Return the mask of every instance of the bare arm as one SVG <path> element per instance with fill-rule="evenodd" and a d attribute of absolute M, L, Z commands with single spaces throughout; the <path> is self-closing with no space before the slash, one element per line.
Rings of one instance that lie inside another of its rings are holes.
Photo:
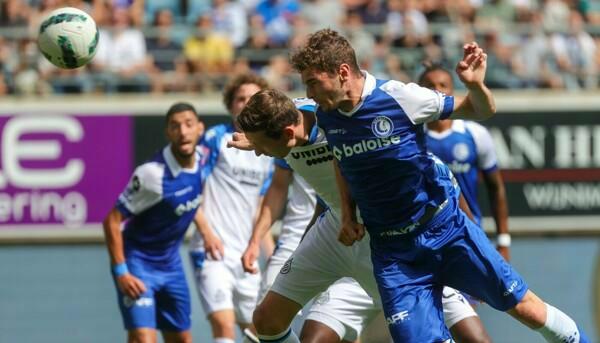
<path fill-rule="evenodd" d="M 205 251 L 208 257 L 215 260 L 221 260 L 224 256 L 224 248 L 220 238 L 217 235 L 210 226 L 205 216 L 201 207 L 199 207 L 196 212 L 194 219 L 194 222 L 198 231 L 203 238 L 204 246 Z"/>
<path fill-rule="evenodd" d="M 484 83 L 485 74 L 487 67 L 487 56 L 477 44 L 475 42 L 467 44 L 463 47 L 464 53 L 463 59 L 457 64 L 456 71 L 457 74 L 468 90 L 467 97 L 455 97 L 454 111 L 450 119 L 483 120 L 492 117 L 496 111 L 496 107 L 494 98 L 491 92 Z"/>
<path fill-rule="evenodd" d="M 362 239 L 365 233 L 363 225 L 358 223 L 356 213 L 356 205 L 351 195 L 347 182 L 341 173 L 337 160 L 334 159 L 334 167 L 336 179 L 341 201 L 341 228 L 337 239 L 345 245 L 350 246 L 356 241 L 358 241 Z"/>
<path fill-rule="evenodd" d="M 496 229 L 497 237 L 508 237 L 508 244 L 501 240 L 499 240 L 498 249 L 505 259 L 509 260 L 510 256 L 509 252 L 510 236 L 505 236 L 509 234 L 508 221 L 508 208 L 505 189 L 501 174 L 498 170 L 488 173 L 483 173 L 485 185 L 486 185 L 492 213 L 496 224 Z"/>
<path fill-rule="evenodd" d="M 105 243 L 108 249 L 111 265 L 121 264 L 125 262 L 122 236 L 120 228 L 122 222 L 124 218 L 120 211 L 115 208 L 113 208 L 106 217 L 103 222 L 103 226 L 105 238 Z"/>
<path fill-rule="evenodd" d="M 269 230 L 268 232 L 264 234 L 260 243 L 261 251 L 265 259 L 269 259 L 272 255 L 275 248 L 275 242 L 273 236 Z M 260 215 L 260 210 L 264 201 L 264 197 L 261 197 L 258 204 L 258 209 L 254 223 L 258 220 L 258 216 Z"/>
<path fill-rule="evenodd" d="M 121 223 L 124 218 L 119 209 L 113 208 L 106 217 L 103 222 L 103 226 L 106 246 L 107 246 L 113 271 L 118 286 L 121 291 L 132 299 L 138 299 L 146 290 L 144 283 L 128 271 L 124 254 L 122 234 L 120 228 Z"/>
<path fill-rule="evenodd" d="M 288 187 L 292 180 L 293 172 L 289 170 L 276 166 L 269 188 L 266 193 L 259 212 L 259 216 L 255 223 L 251 237 L 246 250 L 242 256 L 242 264 L 245 271 L 253 273 L 259 272 L 254 265 L 260 251 L 260 242 L 268 231 L 273 223 L 282 213 L 288 192 Z"/>

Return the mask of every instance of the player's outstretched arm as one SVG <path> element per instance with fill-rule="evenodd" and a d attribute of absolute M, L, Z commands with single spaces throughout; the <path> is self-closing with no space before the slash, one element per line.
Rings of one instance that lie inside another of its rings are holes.
<path fill-rule="evenodd" d="M 271 184 L 265 195 L 260 208 L 259 215 L 253 228 L 253 232 L 247 247 L 241 259 L 244 270 L 251 273 L 257 273 L 258 269 L 255 263 L 260 253 L 260 244 L 262 239 L 269 230 L 275 219 L 279 217 L 283 211 L 287 197 L 289 184 L 292 182 L 293 172 L 276 165 Z"/>
<path fill-rule="evenodd" d="M 356 205 L 351 196 L 347 182 L 341 173 L 337 160 L 334 159 L 334 167 L 341 203 L 341 226 L 338 239 L 342 244 L 349 246 L 353 245 L 355 241 L 359 241 L 365 236 L 365 230 L 363 225 L 358 223 L 356 215 Z"/>
<path fill-rule="evenodd" d="M 125 217 L 122 214 L 117 208 L 113 208 L 106 217 L 103 222 L 103 226 L 105 238 L 105 242 L 107 246 L 113 271 L 119 288 L 122 292 L 131 298 L 136 299 L 140 297 L 146 290 L 144 283 L 139 279 L 129 273 L 125 260 L 123 245 L 122 234 L 120 228 L 121 223 Z"/>
<path fill-rule="evenodd" d="M 496 224 L 497 242 L 497 248 L 501 255 L 508 261 L 510 260 L 510 237 L 508 225 L 508 208 L 505 189 L 501 174 L 497 169 L 495 171 L 487 173 L 483 172 L 483 178 L 486 186 L 492 213 Z"/>
<path fill-rule="evenodd" d="M 232 148 L 234 148 L 247 151 L 253 151 L 254 147 L 251 142 L 247 139 L 244 133 L 238 132 L 234 132 L 231 140 L 227 142 L 227 147 Z"/>
<path fill-rule="evenodd" d="M 452 119 L 484 120 L 494 115 L 496 111 L 496 107 L 493 95 L 484 83 L 485 75 L 487 67 L 487 54 L 474 42 L 463 45 L 463 50 L 464 54 L 462 60 L 457 64 L 456 73 L 468 90 L 467 96 L 463 98 L 456 97 L 454 111 L 452 115 Z"/>
<path fill-rule="evenodd" d="M 224 248 L 222 243 L 219 237 L 215 233 L 206 219 L 201 208 L 198 208 L 195 215 L 194 219 L 194 223 L 198 231 L 203 238 L 204 246 L 205 251 L 208 257 L 214 260 L 219 260 L 223 258 L 224 254 Z"/>

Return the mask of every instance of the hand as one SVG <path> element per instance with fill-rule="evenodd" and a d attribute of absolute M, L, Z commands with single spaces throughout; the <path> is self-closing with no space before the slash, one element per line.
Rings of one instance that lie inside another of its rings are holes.
<path fill-rule="evenodd" d="M 236 132 L 234 132 L 231 140 L 227 142 L 227 147 L 232 148 L 240 149 L 241 150 L 250 151 L 254 150 L 254 146 L 252 144 L 246 137 L 244 133 Z"/>
<path fill-rule="evenodd" d="M 498 246 L 497 249 L 500 254 L 504 257 L 504 258 L 508 263 L 510 260 L 510 251 L 509 247 L 502 247 Z"/>
<path fill-rule="evenodd" d="M 487 56 L 479 46 L 474 42 L 463 45 L 464 57 L 457 65 L 456 70 L 457 75 L 464 84 L 469 89 L 483 85 L 487 64 Z"/>
<path fill-rule="evenodd" d="M 221 260 L 224 255 L 224 248 L 222 243 L 218 236 L 213 233 L 210 233 L 203 236 L 205 252 L 206 252 L 208 258 L 214 260 Z"/>
<path fill-rule="evenodd" d="M 258 273 L 258 269 L 256 266 L 256 261 L 260 253 L 260 248 L 259 244 L 254 243 L 250 242 L 246 250 L 242 256 L 241 259 L 244 271 L 254 274 Z"/>
<path fill-rule="evenodd" d="M 144 284 L 141 280 L 129 273 L 124 274 L 116 278 L 118 287 L 119 287 L 120 291 L 129 297 L 133 299 L 138 299 L 142 294 L 146 292 L 146 288 Z"/>
<path fill-rule="evenodd" d="M 353 245 L 355 241 L 360 241 L 364 237 L 365 233 L 365 229 L 363 225 L 351 220 L 343 221 L 341 227 L 338 237 L 338 240 L 343 244 L 347 246 Z"/>

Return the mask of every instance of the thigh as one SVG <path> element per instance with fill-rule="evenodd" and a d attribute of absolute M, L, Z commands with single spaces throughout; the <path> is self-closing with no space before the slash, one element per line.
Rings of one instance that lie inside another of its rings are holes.
<path fill-rule="evenodd" d="M 394 254 L 393 247 L 383 250 L 372 249 L 372 256 L 375 278 L 377 282 L 384 312 L 390 332 L 395 342 L 442 342 L 450 338 L 450 334 L 444 323 L 441 303 L 442 289 L 435 281 L 435 274 L 431 271 L 434 267 L 424 259 L 414 258 L 419 254 L 418 249 L 411 249 L 408 256 L 402 256 L 402 252 Z"/>
<path fill-rule="evenodd" d="M 469 317 L 477 317 L 477 315 L 470 303 L 459 291 L 449 287 L 444 287 L 443 290 L 442 302 L 444 318 L 445 323 L 448 328 L 452 328 L 456 324 L 462 320 Z"/>
<path fill-rule="evenodd" d="M 189 291 L 183 268 L 181 270 L 167 274 L 163 280 L 162 286 L 156 294 L 156 305 L 157 325 L 159 329 L 163 331 L 178 332 L 188 331 L 191 326 L 191 304 Z"/>
<path fill-rule="evenodd" d="M 511 265 L 507 263 L 490 242 L 482 229 L 468 219 L 461 211 L 453 220 L 452 225 L 459 234 L 454 241 L 445 246 L 442 255 L 443 264 L 440 274 L 440 282 L 480 299 L 498 310 L 505 311 L 515 306 L 524 296 L 528 288 L 524 280 Z"/>
<path fill-rule="evenodd" d="M 271 287 L 284 264 L 289 259 L 293 252 L 286 249 L 278 249 L 271 257 L 268 262 L 264 272 L 263 271 L 262 276 L 261 283 L 258 298 L 258 303 L 262 300 L 268 291 Z"/>
<path fill-rule="evenodd" d="M 352 267 L 350 262 L 352 258 L 352 249 L 344 246 L 337 241 L 337 232 L 338 228 L 335 224 L 328 220 L 327 216 L 322 216 L 307 234 L 294 253 L 286 262 L 277 276 L 271 290 L 288 298 L 303 306 L 311 299 L 339 279 L 352 274 Z"/>
<path fill-rule="evenodd" d="M 123 320 L 124 326 L 127 330 L 131 330 L 143 328 L 150 328 L 155 329 L 157 326 L 156 319 L 155 286 L 152 280 L 135 275 L 145 283 L 146 291 L 137 299 L 133 299 L 121 292 L 115 282 L 119 307 Z"/>
<path fill-rule="evenodd" d="M 348 341 L 353 341 L 357 339 L 365 327 L 377 314 L 381 312 L 381 307 L 377 306 L 369 295 L 360 286 L 353 278 L 343 278 L 332 285 L 315 299 L 314 303 L 308 310 L 307 320 L 310 320 L 322 323 L 330 328 L 338 334 L 339 338 Z"/>
<path fill-rule="evenodd" d="M 252 315 L 257 303 L 261 280 L 260 274 L 245 273 L 242 269 L 241 264 L 236 272 L 236 278 L 233 290 L 233 304 L 237 323 L 242 324 L 252 324 Z"/>
<path fill-rule="evenodd" d="M 193 270 L 196 288 L 204 311 L 207 315 L 214 312 L 224 310 L 233 310 L 233 295 L 232 290 L 234 286 L 235 275 L 227 266 L 225 262 L 221 260 L 205 260 L 201 265 L 193 264 Z"/>

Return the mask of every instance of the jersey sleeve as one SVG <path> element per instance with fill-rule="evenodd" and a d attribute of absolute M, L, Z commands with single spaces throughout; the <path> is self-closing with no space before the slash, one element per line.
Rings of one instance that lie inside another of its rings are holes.
<path fill-rule="evenodd" d="M 385 83 L 379 88 L 394 99 L 403 110 L 413 124 L 420 124 L 441 119 L 447 119 L 452 113 L 454 106 L 454 97 L 420 86 L 414 83 L 410 83 L 406 84 L 401 82 L 392 80 Z"/>
<path fill-rule="evenodd" d="M 466 122 L 466 129 L 472 134 L 476 147 L 478 164 L 478 168 L 484 172 L 490 172 L 497 169 L 497 158 L 493 143 L 493 140 L 488 130 L 480 124 L 473 122 Z"/>
<path fill-rule="evenodd" d="M 202 180 L 205 180 L 212 172 L 218 160 L 220 153 L 221 143 L 226 129 L 222 126 L 215 126 L 207 131 L 201 139 L 197 150 L 202 157 L 202 172 L 201 174 Z"/>
<path fill-rule="evenodd" d="M 164 172 L 164 166 L 156 163 L 146 163 L 136 169 L 125 190 L 120 195 L 117 202 L 116 207 L 126 218 L 140 213 L 158 203 L 162 197 L 162 179 Z"/>
<path fill-rule="evenodd" d="M 274 161 L 275 166 L 279 167 L 286 170 L 292 170 L 291 166 L 284 160 L 286 159 L 279 158 L 275 158 Z"/>

